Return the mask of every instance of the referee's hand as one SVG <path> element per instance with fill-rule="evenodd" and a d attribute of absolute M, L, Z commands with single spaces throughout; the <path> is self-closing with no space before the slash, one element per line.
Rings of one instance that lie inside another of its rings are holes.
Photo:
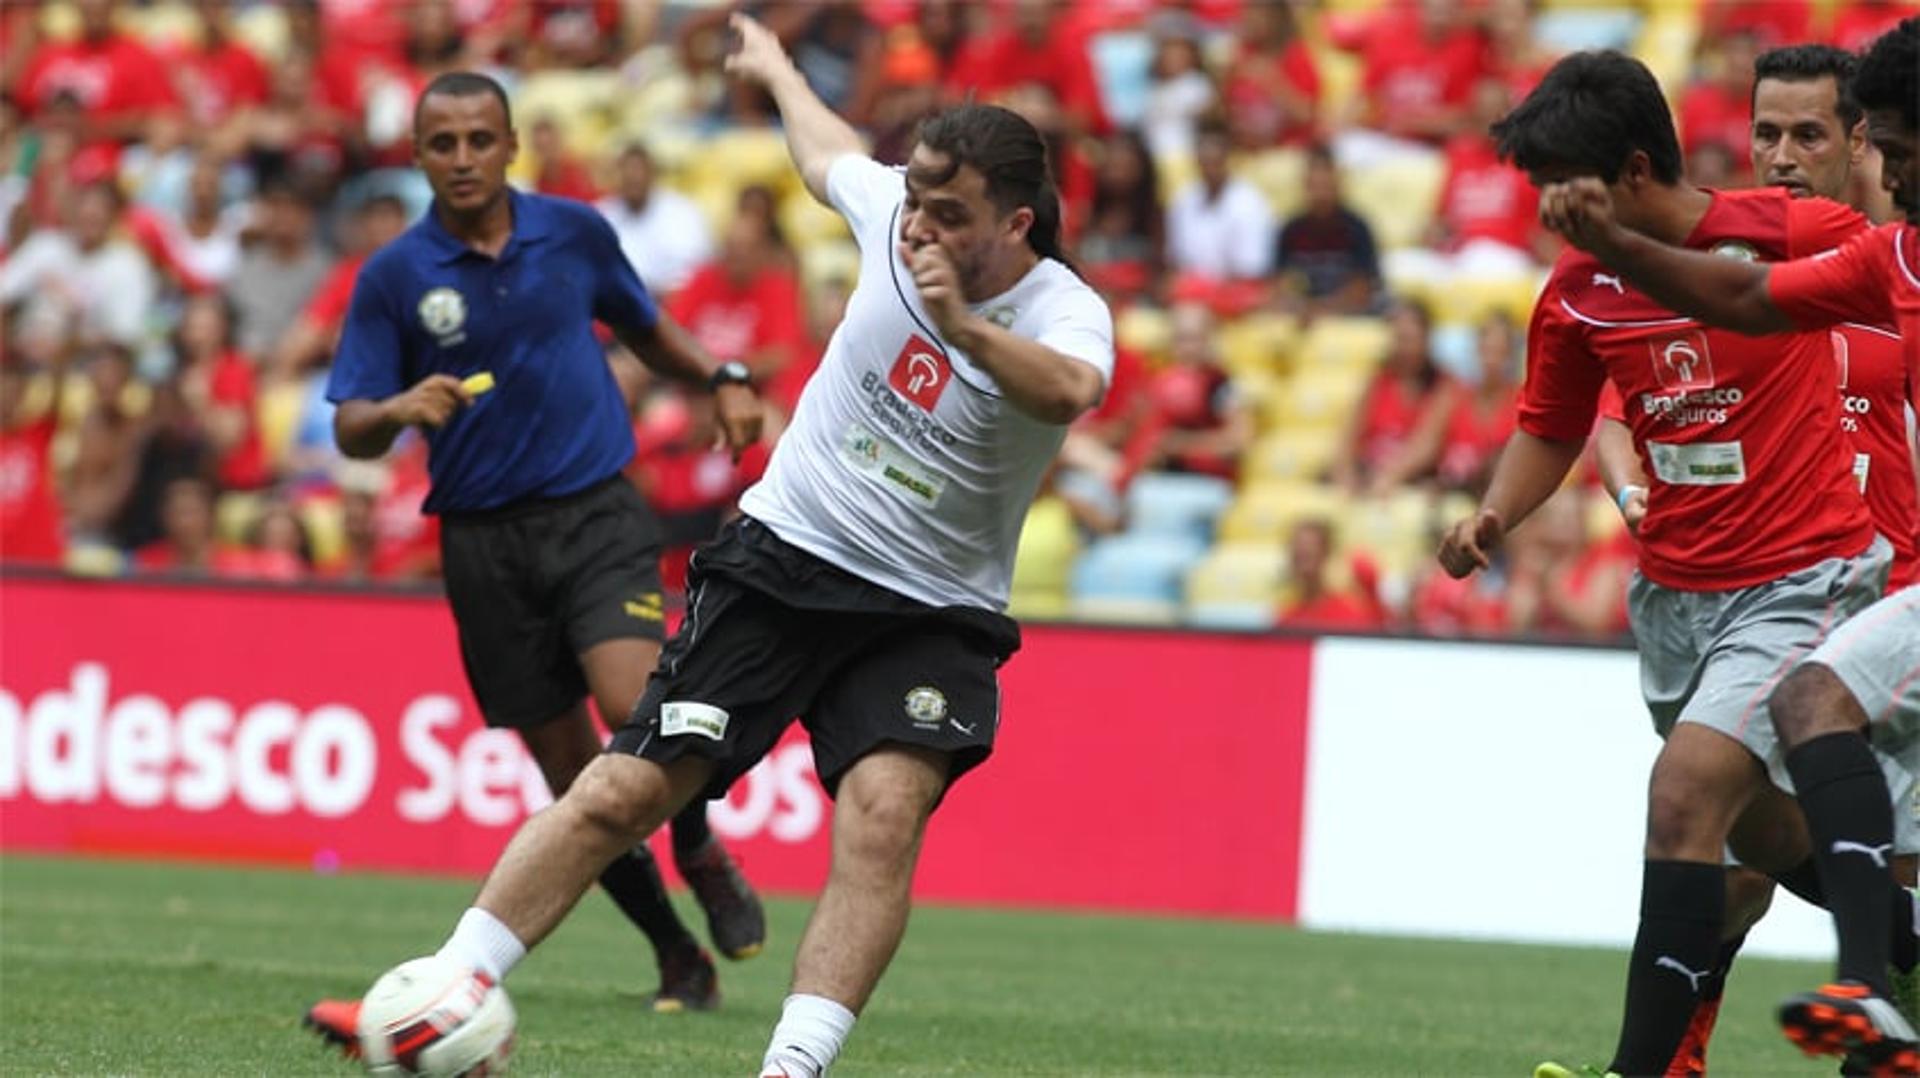
<path fill-rule="evenodd" d="M 763 404 L 751 384 L 723 384 L 714 391 L 715 411 L 718 429 L 715 448 L 729 448 L 736 464 L 745 449 L 760 440 L 764 418 Z"/>
<path fill-rule="evenodd" d="M 445 424 L 461 408 L 472 402 L 472 397 L 463 387 L 461 379 L 449 374 L 436 372 L 387 402 L 388 416 L 398 425 L 437 428 Z"/>
<path fill-rule="evenodd" d="M 1455 579 L 1465 578 L 1476 570 L 1489 568 L 1491 556 L 1498 548 L 1504 536 L 1504 522 L 1498 513 L 1482 507 L 1476 515 L 1456 522 L 1445 535 L 1438 553 L 1438 559 L 1444 570 Z"/>

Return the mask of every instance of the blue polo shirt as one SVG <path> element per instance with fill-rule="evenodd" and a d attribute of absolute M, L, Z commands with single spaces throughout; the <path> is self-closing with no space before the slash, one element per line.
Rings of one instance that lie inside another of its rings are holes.
<path fill-rule="evenodd" d="M 478 511 L 581 491 L 616 474 L 633 458 L 634 442 L 625 402 L 594 332 L 594 320 L 642 331 L 655 325 L 658 309 L 623 255 L 613 230 L 591 206 L 573 201 L 511 191 L 512 234 L 497 260 L 471 249 L 444 229 L 431 207 L 420 221 L 369 259 L 357 278 L 326 392 L 330 401 L 381 400 L 402 392 L 433 372 L 463 377 L 487 370 L 496 384 L 428 437 L 431 488 L 423 510 L 430 513 Z"/>

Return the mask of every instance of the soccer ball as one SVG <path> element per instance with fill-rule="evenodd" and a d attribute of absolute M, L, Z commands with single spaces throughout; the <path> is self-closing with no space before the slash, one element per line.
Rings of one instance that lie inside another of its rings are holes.
<path fill-rule="evenodd" d="M 409 960 L 380 977 L 363 998 L 357 1032 L 364 1063 L 372 1074 L 426 1078 L 487 1078 L 505 1073 L 515 1030 L 515 1012 L 504 990 L 485 975 L 437 955 Z"/>

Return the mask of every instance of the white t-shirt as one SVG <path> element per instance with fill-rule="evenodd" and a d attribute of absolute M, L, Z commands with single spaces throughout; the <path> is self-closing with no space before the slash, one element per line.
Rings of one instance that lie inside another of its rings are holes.
<path fill-rule="evenodd" d="M 702 265 L 713 257 L 713 246 L 705 218 L 696 204 L 679 193 L 656 186 L 650 193 L 646 206 L 636 213 L 618 194 L 602 198 L 594 204 L 614 229 L 623 253 L 651 294 L 663 298 L 678 289 Z"/>
<path fill-rule="evenodd" d="M 1260 278 L 1270 273 L 1275 250 L 1275 225 L 1271 209 L 1264 196 L 1251 183 L 1229 178 L 1217 199 L 1209 201 L 1204 183 L 1192 182 L 1175 196 L 1167 211 L 1167 243 L 1169 260 L 1177 270 L 1223 280 Z"/>
<path fill-rule="evenodd" d="M 848 221 L 863 254 L 858 282 L 820 367 L 804 389 L 791 425 L 775 448 L 766 475 L 741 498 L 741 508 L 788 542 L 862 578 L 924 603 L 1004 609 L 1018 537 L 1028 507 L 1067 429 L 1032 418 L 1003 398 L 992 376 L 938 336 L 896 248 L 905 175 L 857 154 L 834 161 L 827 178 L 829 199 Z M 972 309 L 1009 330 L 1093 366 L 1108 380 L 1113 369 L 1113 319 L 1104 301 L 1061 262 L 1044 258 L 1012 288 Z"/>

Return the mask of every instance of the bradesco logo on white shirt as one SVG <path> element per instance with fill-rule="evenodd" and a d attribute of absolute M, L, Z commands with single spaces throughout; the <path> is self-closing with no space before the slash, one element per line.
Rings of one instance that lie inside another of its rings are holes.
<path fill-rule="evenodd" d="M 898 352 L 884 380 L 870 370 L 860 382 L 870 416 L 881 432 L 859 422 L 851 423 L 842 436 L 839 455 L 851 468 L 903 502 L 927 510 L 936 509 L 951 477 L 901 447 L 900 442 L 929 454 L 953 446 L 955 438 L 933 415 L 953 379 L 952 363 L 944 351 L 918 334 L 911 334 Z"/>

